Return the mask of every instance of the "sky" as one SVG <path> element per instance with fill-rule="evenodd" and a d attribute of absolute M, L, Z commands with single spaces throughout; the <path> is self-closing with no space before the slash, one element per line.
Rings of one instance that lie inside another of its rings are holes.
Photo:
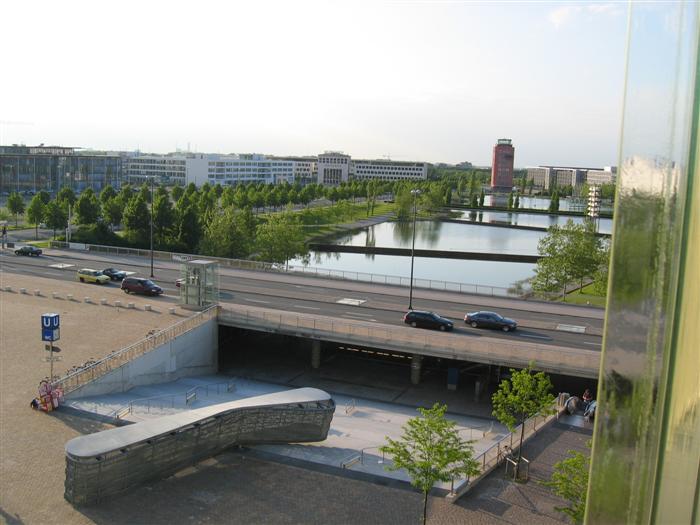
<path fill-rule="evenodd" d="M 254 152 L 281 155 L 314 155 L 327 150 L 341 150 L 355 157 L 489 165 L 497 138 L 513 139 L 516 167 L 542 164 L 596 166 L 616 165 L 621 122 L 627 19 L 627 3 L 554 2 L 362 1 L 261 1 L 233 2 L 160 0 L 111 2 L 26 0 L 0 3 L 2 65 L 0 83 L 0 144 L 40 144 L 165 153 L 179 149 L 224 153 Z"/>

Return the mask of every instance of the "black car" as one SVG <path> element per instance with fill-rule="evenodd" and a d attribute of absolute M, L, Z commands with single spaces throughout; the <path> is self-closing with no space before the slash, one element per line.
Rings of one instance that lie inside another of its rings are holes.
<path fill-rule="evenodd" d="M 127 276 L 126 272 L 119 270 L 115 268 L 107 268 L 102 271 L 103 274 L 109 276 L 111 280 L 116 281 L 121 281 Z"/>
<path fill-rule="evenodd" d="M 160 295 L 163 293 L 163 289 L 148 279 L 132 277 L 127 277 L 122 280 L 121 288 L 126 294 L 132 293 L 150 295 Z"/>
<path fill-rule="evenodd" d="M 502 316 L 494 312 L 486 311 L 480 311 L 472 313 L 467 313 L 464 318 L 465 323 L 470 325 L 475 328 L 479 327 L 500 329 L 506 332 L 514 330 L 517 328 L 517 322 L 511 319 Z"/>
<path fill-rule="evenodd" d="M 404 315 L 403 319 L 404 323 L 409 324 L 414 327 L 438 329 L 444 331 L 451 331 L 453 328 L 453 322 L 433 312 L 425 311 L 411 310 Z"/>
<path fill-rule="evenodd" d="M 29 246 L 24 246 L 14 251 L 15 255 L 34 256 L 39 256 L 43 253 L 41 249 L 35 247 L 35 246 L 27 245 Z"/>

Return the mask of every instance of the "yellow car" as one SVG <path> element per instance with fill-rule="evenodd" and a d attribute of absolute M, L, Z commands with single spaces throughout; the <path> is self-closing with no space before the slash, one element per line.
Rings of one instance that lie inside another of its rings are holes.
<path fill-rule="evenodd" d="M 76 279 L 81 282 L 86 283 L 90 283 L 105 284 L 111 281 L 110 277 L 97 270 L 84 268 L 77 271 Z"/>

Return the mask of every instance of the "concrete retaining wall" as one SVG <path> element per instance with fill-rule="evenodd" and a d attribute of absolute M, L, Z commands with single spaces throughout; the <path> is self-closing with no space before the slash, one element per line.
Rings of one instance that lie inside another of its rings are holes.
<path fill-rule="evenodd" d="M 218 364 L 218 324 L 216 319 L 211 319 L 203 324 L 154 349 L 97 379 L 71 392 L 67 397 L 74 399 L 86 396 L 123 392 L 137 386 L 173 381 L 182 377 L 211 374 L 216 373 Z"/>

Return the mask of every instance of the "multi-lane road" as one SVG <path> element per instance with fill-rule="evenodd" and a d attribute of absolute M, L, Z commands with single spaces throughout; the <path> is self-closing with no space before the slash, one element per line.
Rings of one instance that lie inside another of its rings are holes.
<path fill-rule="evenodd" d="M 562 304 L 489 297 L 418 289 L 414 289 L 414 308 L 435 311 L 455 322 L 455 333 L 467 337 L 495 337 L 592 350 L 600 350 L 603 319 L 603 310 Z M 402 325 L 408 330 L 414 330 L 403 324 L 402 318 L 407 308 L 407 288 L 377 285 L 367 283 L 325 279 L 293 274 L 261 272 L 220 268 L 221 302 L 275 309 L 383 324 Z M 100 269 L 114 266 L 147 277 L 151 269 L 146 258 L 114 256 L 76 251 L 47 249 L 41 257 L 18 257 L 10 250 L 0 251 L 0 271 L 62 280 L 75 281 L 75 270 L 85 267 Z M 519 330 L 510 333 L 488 330 L 473 329 L 463 323 L 464 313 L 478 310 L 492 310 L 519 321 Z M 153 299 L 157 301 L 176 301 L 179 294 L 174 282 L 179 276 L 178 263 L 156 260 L 154 281 L 165 289 L 165 296 Z M 76 287 L 94 287 L 98 285 L 76 283 Z M 117 287 L 118 282 L 106 286 Z"/>

